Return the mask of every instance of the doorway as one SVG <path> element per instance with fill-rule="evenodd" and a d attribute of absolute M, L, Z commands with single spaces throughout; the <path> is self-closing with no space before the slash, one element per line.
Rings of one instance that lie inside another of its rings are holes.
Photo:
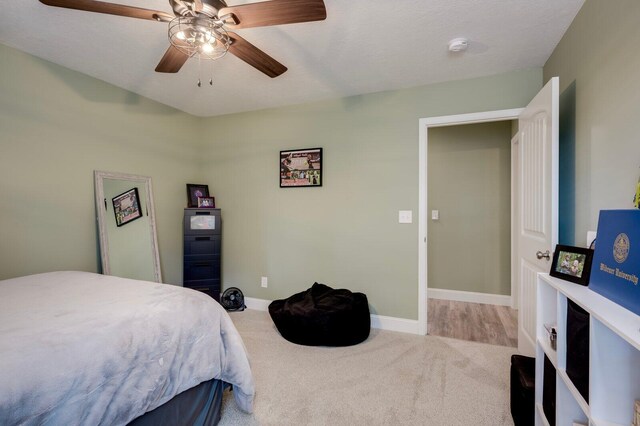
<path fill-rule="evenodd" d="M 421 119 L 419 130 L 420 134 L 419 155 L 420 166 L 419 173 L 419 288 L 418 294 L 419 298 L 418 316 L 419 324 L 419 333 L 423 335 L 427 334 L 427 260 L 428 251 L 427 242 L 428 218 L 432 218 L 431 213 L 427 210 L 428 164 L 429 129 L 440 127 L 492 122 L 517 120 L 523 109 L 513 109 L 460 115 L 437 117 Z M 513 295 L 516 284 L 511 282 L 512 292 L 509 294 Z M 509 297 L 509 305 L 514 305 Z"/>
<path fill-rule="evenodd" d="M 497 345 L 517 347 L 517 311 L 511 309 L 511 140 L 515 129 L 513 120 L 498 121 L 437 127 L 430 129 L 427 150 L 427 217 L 429 224 L 427 240 L 428 308 L 428 334 Z"/>

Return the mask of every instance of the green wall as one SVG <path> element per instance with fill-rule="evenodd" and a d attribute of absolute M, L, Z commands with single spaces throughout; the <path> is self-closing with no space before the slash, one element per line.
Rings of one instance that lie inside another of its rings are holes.
<path fill-rule="evenodd" d="M 100 170 L 152 176 L 163 281 L 176 284 L 182 283 L 182 214 L 185 203 L 185 183 L 207 183 L 223 213 L 223 286 L 240 286 L 248 297 L 277 299 L 308 288 L 314 280 L 367 293 L 373 313 L 411 319 L 417 319 L 417 292 L 418 119 L 426 117 L 520 107 L 526 105 L 542 85 L 542 69 L 538 69 L 302 105 L 204 119 L 191 116 L 97 80 L 0 45 L 0 197 L 0 279 L 53 270 L 99 271 L 99 262 L 92 171 Z M 278 185 L 279 150 L 308 147 L 324 147 L 324 187 L 280 189 Z M 414 224 L 399 225 L 397 217 L 399 210 L 413 210 Z M 269 288 L 260 288 L 260 276 L 269 277 Z"/>
<path fill-rule="evenodd" d="M 428 282 L 429 288 L 507 295 L 511 294 L 511 139 L 512 121 L 431 128 L 428 133 L 428 224 Z M 430 219 L 432 210 L 439 210 L 440 218 L 436 222 Z"/>
<path fill-rule="evenodd" d="M 586 232 L 597 228 L 598 213 L 601 209 L 632 208 L 634 189 L 640 173 L 640 80 L 637 75 L 640 68 L 640 56 L 634 46 L 640 45 L 640 3 L 636 0 L 587 0 L 554 52 L 544 67 L 544 81 L 554 76 L 560 76 L 561 92 L 575 83 L 575 240 L 578 245 L 586 245 Z"/>
<path fill-rule="evenodd" d="M 417 319 L 418 269 L 418 119 L 426 117 L 522 107 L 528 103 L 543 85 L 540 69 L 379 93 L 308 104 L 204 119 L 201 165 L 203 176 L 223 213 L 223 286 L 239 286 L 246 296 L 270 300 L 285 297 L 308 288 L 315 281 L 366 293 L 374 313 L 394 317 Z M 324 148 L 324 175 L 322 188 L 278 188 L 279 150 L 314 147 Z M 398 224 L 398 210 L 413 210 L 414 224 Z M 260 288 L 260 276 L 269 277 L 269 288 Z"/>
<path fill-rule="evenodd" d="M 196 153 L 190 136 L 199 123 L 199 119 L 108 84 L 4 46 L 0 45 L 0 260 L 0 279 L 53 270 L 99 271 L 99 265 L 93 171 L 101 170 L 152 176 L 156 206 L 159 246 L 164 282 L 182 284 L 182 210 L 186 203 L 185 182 L 197 180 Z"/>

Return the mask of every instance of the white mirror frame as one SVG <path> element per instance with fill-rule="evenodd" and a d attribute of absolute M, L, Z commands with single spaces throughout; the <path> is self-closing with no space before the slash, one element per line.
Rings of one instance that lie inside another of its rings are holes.
<path fill-rule="evenodd" d="M 153 256 L 155 282 L 162 283 L 160 263 L 156 229 L 154 202 L 151 180 L 151 177 L 130 174 L 99 171 L 95 170 L 94 173 L 97 218 L 98 222 L 102 268 L 103 275 L 111 275 L 109 257 L 109 249 L 108 238 L 106 230 L 105 205 L 105 201 L 103 183 L 104 179 L 112 179 L 125 180 L 139 183 L 144 185 L 146 190 L 146 202 L 150 224 L 151 241 Z"/>

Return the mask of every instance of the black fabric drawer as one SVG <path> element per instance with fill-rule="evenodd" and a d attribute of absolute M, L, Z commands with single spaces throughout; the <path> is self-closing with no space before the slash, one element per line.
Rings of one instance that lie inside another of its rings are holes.
<path fill-rule="evenodd" d="M 583 309 L 572 301 L 568 299 L 567 308 L 566 339 L 566 373 L 576 387 L 587 403 L 589 402 L 589 348 L 590 318 L 589 314 Z"/>
<path fill-rule="evenodd" d="M 219 279 L 220 277 L 220 260 L 219 256 L 214 256 L 214 258 L 210 260 L 190 260 L 184 262 L 184 281 Z"/>
<path fill-rule="evenodd" d="M 556 424 L 556 370 L 549 358 L 544 354 L 543 375 L 543 386 L 542 399 L 543 411 L 550 426 L 555 426 Z"/>
<path fill-rule="evenodd" d="M 216 279 L 214 280 L 205 280 L 185 281 L 183 285 L 186 288 L 188 288 L 205 293 L 219 302 L 220 290 L 220 280 Z"/>
<path fill-rule="evenodd" d="M 190 256 L 215 255 L 220 255 L 221 251 L 221 235 L 211 235 L 207 236 L 184 236 L 184 256 Z"/>

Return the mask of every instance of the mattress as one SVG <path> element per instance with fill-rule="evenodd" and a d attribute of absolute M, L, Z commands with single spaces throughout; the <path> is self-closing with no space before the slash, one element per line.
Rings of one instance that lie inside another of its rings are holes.
<path fill-rule="evenodd" d="M 88 273 L 71 271 L 41 274 L 0 281 L 0 418 L 3 424 L 55 424 L 74 425 L 125 424 L 145 413 L 158 407 L 180 393 L 208 380 L 217 379 L 233 385 L 234 398 L 240 409 L 251 413 L 253 405 L 254 384 L 245 347 L 229 316 L 217 302 L 202 293 L 180 287 Z"/>

